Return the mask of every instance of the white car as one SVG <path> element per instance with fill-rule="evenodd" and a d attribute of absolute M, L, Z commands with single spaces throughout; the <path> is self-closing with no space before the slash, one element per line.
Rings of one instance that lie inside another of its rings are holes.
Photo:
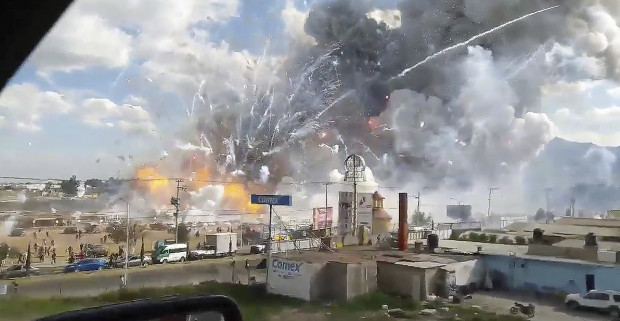
<path fill-rule="evenodd" d="M 620 317 L 620 292 L 614 291 L 608 291 L 590 290 L 586 295 L 574 294 L 570 294 L 566 296 L 565 303 L 569 309 L 577 309 L 582 308 L 603 311 L 607 312 L 615 319 Z"/>

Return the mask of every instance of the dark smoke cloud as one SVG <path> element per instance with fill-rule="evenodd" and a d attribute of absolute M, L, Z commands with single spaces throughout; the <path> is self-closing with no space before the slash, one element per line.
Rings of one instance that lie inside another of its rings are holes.
<path fill-rule="evenodd" d="M 400 27 L 392 27 L 367 16 L 375 8 L 373 1 L 345 0 L 330 0 L 317 3 L 311 7 L 303 30 L 317 42 L 314 46 L 300 45 L 293 47 L 283 64 L 271 63 L 262 69 L 276 70 L 268 77 L 254 75 L 260 64 L 249 62 L 243 91 L 238 84 L 226 90 L 212 90 L 203 94 L 209 102 L 201 109 L 194 144 L 211 147 L 219 169 L 226 172 L 241 171 L 251 180 L 256 180 L 263 165 L 268 165 L 272 181 L 279 182 L 283 176 L 294 176 L 299 180 L 325 180 L 334 168 L 340 169 L 347 154 L 356 153 L 363 155 L 378 180 L 386 185 L 403 185 L 414 183 L 421 186 L 466 188 L 474 184 L 496 184 L 522 170 L 555 135 L 554 125 L 541 110 L 541 85 L 584 79 L 618 78 L 620 71 L 617 67 L 620 45 L 613 42 L 613 34 L 603 33 L 613 25 L 608 18 L 618 16 L 620 6 L 613 1 L 505 0 L 454 0 L 450 1 L 404 0 L 396 6 L 400 13 Z M 402 77 L 394 77 L 429 56 L 515 18 L 559 4 L 560 7 L 521 21 L 423 65 Z M 219 88 L 223 83 L 205 85 Z"/>

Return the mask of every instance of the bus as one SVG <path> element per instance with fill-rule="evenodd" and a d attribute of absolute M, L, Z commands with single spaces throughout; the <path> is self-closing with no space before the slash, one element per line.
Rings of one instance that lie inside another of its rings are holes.
<path fill-rule="evenodd" d="M 187 259 L 187 255 L 188 249 L 187 244 L 168 244 L 160 247 L 152 253 L 152 259 L 153 263 L 160 263 L 164 264 L 170 262 L 183 262 Z"/>

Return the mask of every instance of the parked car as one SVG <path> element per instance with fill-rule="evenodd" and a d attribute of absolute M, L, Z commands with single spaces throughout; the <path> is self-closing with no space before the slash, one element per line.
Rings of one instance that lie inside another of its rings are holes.
<path fill-rule="evenodd" d="M 250 253 L 253 254 L 258 254 L 265 253 L 266 247 L 266 245 L 264 244 L 255 244 L 257 245 L 252 245 L 250 249 Z"/>
<path fill-rule="evenodd" d="M 191 250 L 189 254 L 188 260 L 192 261 L 205 259 L 211 257 L 215 257 L 215 249 L 211 248 L 213 249 L 203 249 Z"/>
<path fill-rule="evenodd" d="M 102 270 L 106 267 L 106 263 L 104 260 L 96 258 L 86 258 L 88 259 L 83 259 L 75 263 L 67 265 L 64 270 L 65 273 L 74 272 L 89 271 Z"/>
<path fill-rule="evenodd" d="M 100 244 L 86 244 L 85 249 L 86 247 L 86 250 L 87 256 L 92 257 L 106 257 L 110 254 L 109 253 L 108 249 L 104 246 Z"/>
<path fill-rule="evenodd" d="M 18 237 L 25 236 L 25 230 L 22 228 L 15 228 L 11 230 L 10 235 L 12 237 Z"/>
<path fill-rule="evenodd" d="M 87 233 L 93 234 L 100 233 L 101 231 L 101 230 L 98 225 L 99 224 L 89 224 L 84 228 L 84 232 Z"/>
<path fill-rule="evenodd" d="M 608 291 L 590 290 L 586 295 L 574 294 L 570 294 L 566 296 L 565 303 L 568 308 L 572 310 L 579 309 L 597 310 L 609 313 L 614 319 L 620 318 L 620 292 L 612 291 Z"/>
<path fill-rule="evenodd" d="M 0 272 L 0 279 L 6 279 L 24 277 L 28 276 L 25 266 L 26 265 L 20 264 L 16 265 L 13 265 L 4 270 Z M 29 275 L 38 275 L 40 274 L 40 270 L 38 268 L 34 267 L 30 267 Z"/>
<path fill-rule="evenodd" d="M 129 256 L 128 265 L 130 267 L 141 266 L 147 266 L 152 264 L 152 260 L 150 256 L 145 255 L 142 262 L 139 255 L 131 255 Z M 125 264 L 125 258 L 123 257 L 118 259 L 118 260 L 114 262 L 114 266 L 118 268 L 124 268 Z"/>
<path fill-rule="evenodd" d="M 78 228 L 74 226 L 69 226 L 71 227 L 67 227 L 63 230 L 62 234 L 77 234 L 78 232 Z"/>

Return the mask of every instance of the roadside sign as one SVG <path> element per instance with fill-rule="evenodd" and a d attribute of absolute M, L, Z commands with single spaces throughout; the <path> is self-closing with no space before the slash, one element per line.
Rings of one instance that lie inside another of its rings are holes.
<path fill-rule="evenodd" d="M 289 195 L 267 195 L 251 194 L 251 203 L 254 204 L 272 205 L 287 206 L 292 206 L 292 197 Z"/>

